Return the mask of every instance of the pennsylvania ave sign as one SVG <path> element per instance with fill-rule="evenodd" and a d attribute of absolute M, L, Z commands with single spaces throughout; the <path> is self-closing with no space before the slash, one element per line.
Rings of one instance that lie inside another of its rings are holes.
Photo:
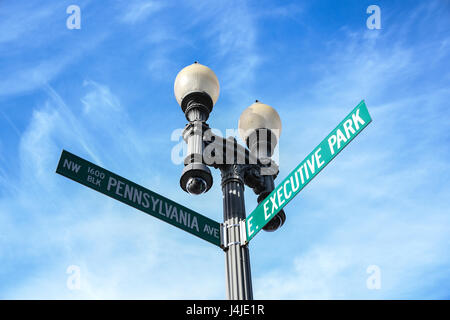
<path fill-rule="evenodd" d="M 247 218 L 245 222 L 246 227 L 247 241 L 249 241 L 286 205 L 341 151 L 372 121 L 364 101 L 361 101 L 323 141 L 292 171 L 273 191 L 267 198 L 263 200 Z"/>
<path fill-rule="evenodd" d="M 122 177 L 64 150 L 63 149 L 56 172 L 60 174 L 95 190 L 157 218 L 192 234 L 220 247 L 220 224 L 213 220 L 158 194 Z"/>

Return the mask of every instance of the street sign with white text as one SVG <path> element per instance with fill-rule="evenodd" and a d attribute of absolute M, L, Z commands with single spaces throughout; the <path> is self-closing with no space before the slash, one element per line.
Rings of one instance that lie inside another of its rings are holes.
<path fill-rule="evenodd" d="M 220 224 L 213 220 L 143 187 L 111 172 L 64 150 L 63 149 L 56 172 L 64 176 L 135 208 L 177 227 L 220 247 Z"/>
<path fill-rule="evenodd" d="M 361 101 L 323 141 L 292 171 L 255 209 L 245 220 L 247 240 L 248 242 L 286 205 L 341 151 L 353 140 L 372 120 L 364 101 Z"/>

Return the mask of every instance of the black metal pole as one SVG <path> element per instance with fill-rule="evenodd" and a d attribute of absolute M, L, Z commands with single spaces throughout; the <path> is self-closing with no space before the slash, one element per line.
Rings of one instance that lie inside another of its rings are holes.
<path fill-rule="evenodd" d="M 226 282 L 227 292 L 227 299 L 232 300 L 252 300 L 253 298 L 251 275 L 250 265 L 249 250 L 247 245 L 243 245 L 243 240 L 241 235 L 244 230 L 240 230 L 243 226 L 242 222 L 246 216 L 245 210 L 244 189 L 244 183 L 242 175 L 242 165 L 233 164 L 221 166 L 224 218 L 224 225 L 226 234 L 225 253 Z"/>

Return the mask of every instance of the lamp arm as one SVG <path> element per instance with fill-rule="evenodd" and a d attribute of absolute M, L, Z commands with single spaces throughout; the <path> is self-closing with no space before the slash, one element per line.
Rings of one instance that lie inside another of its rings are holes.
<path fill-rule="evenodd" d="M 238 143 L 234 137 L 230 137 L 226 139 L 213 133 L 210 129 L 203 133 L 203 140 L 205 144 L 205 151 L 203 155 L 204 164 L 217 168 L 221 165 L 230 164 L 234 164 L 251 165 L 257 168 L 264 168 L 261 172 L 262 175 L 272 175 L 276 176 L 278 174 L 279 168 L 277 164 L 271 158 L 269 163 L 261 163 L 261 161 L 245 147 Z M 216 152 L 220 152 L 220 155 L 217 155 Z M 217 163 L 217 159 L 222 160 Z M 215 152 L 207 152 L 213 150 Z"/>

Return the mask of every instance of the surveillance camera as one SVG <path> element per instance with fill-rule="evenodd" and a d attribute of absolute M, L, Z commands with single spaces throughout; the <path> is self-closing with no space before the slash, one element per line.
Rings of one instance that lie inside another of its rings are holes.
<path fill-rule="evenodd" d="M 276 230 L 281 227 L 284 223 L 286 219 L 286 216 L 283 209 L 272 218 L 263 228 L 263 230 L 268 232 L 272 232 Z"/>
<path fill-rule="evenodd" d="M 206 181 L 202 178 L 198 177 L 190 177 L 186 183 L 186 191 L 190 194 L 198 195 L 203 193 L 207 190 L 207 185 Z"/>
<path fill-rule="evenodd" d="M 253 189 L 258 192 L 258 199 L 257 197 L 258 204 L 268 197 L 271 192 L 275 189 L 274 182 L 274 175 L 266 175 L 262 176 L 261 175 L 262 183 Z M 281 227 L 285 223 L 286 217 L 284 210 L 282 208 L 263 228 L 263 230 L 270 232 L 274 231 Z"/>
<path fill-rule="evenodd" d="M 185 166 L 182 175 L 180 179 L 180 185 L 183 190 L 191 194 L 198 195 L 207 192 L 211 188 L 213 181 L 211 173 L 208 167 L 201 163 L 192 163 Z"/>

